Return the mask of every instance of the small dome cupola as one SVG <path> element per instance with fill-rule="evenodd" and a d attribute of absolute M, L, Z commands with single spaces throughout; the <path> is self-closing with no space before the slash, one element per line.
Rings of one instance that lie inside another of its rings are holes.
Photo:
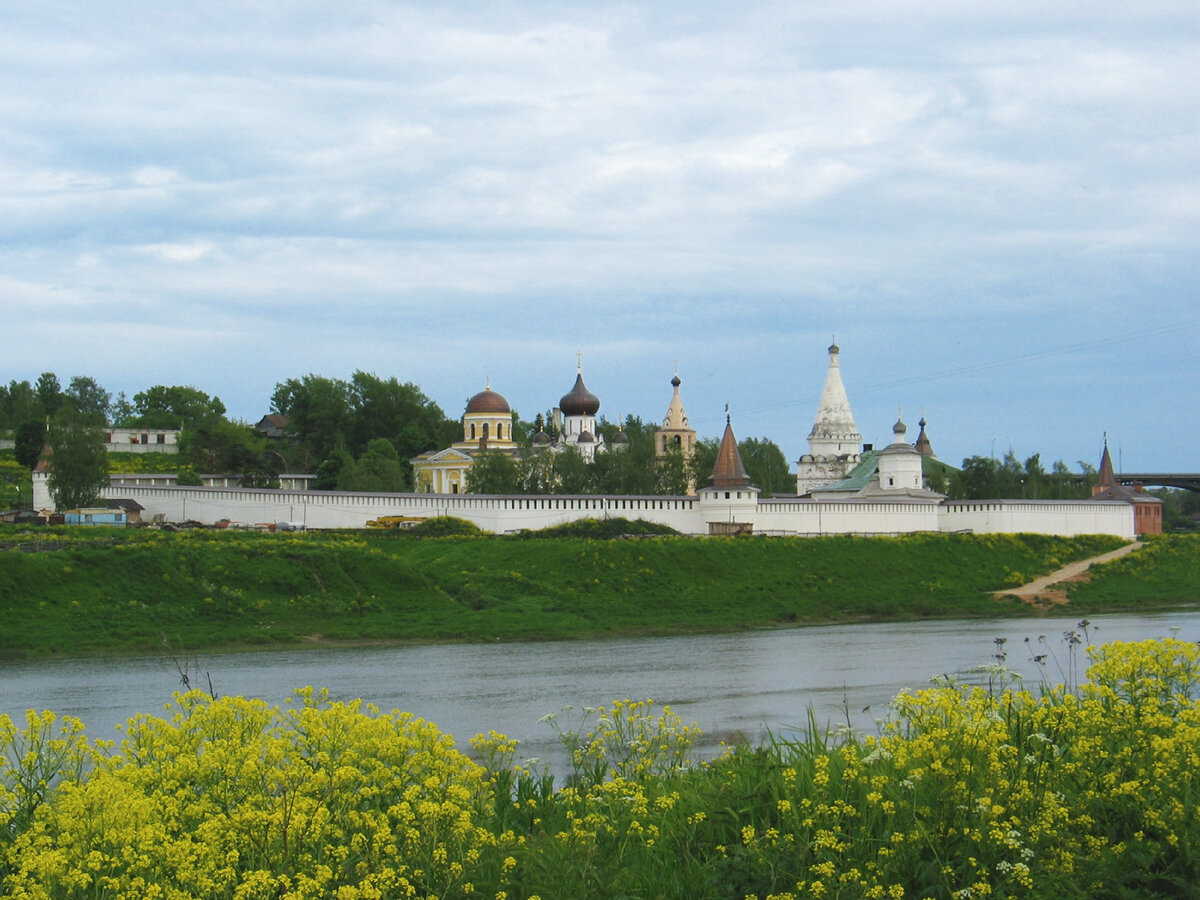
<path fill-rule="evenodd" d="M 903 443 L 907 432 L 907 428 L 902 419 L 898 419 L 892 429 L 895 443 Z"/>

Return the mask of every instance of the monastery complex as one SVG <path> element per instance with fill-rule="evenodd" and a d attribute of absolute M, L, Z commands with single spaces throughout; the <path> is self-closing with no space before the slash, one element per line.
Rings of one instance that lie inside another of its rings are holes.
<path fill-rule="evenodd" d="M 484 451 L 498 451 L 514 457 L 527 453 L 579 453 L 589 460 L 599 453 L 621 452 L 625 437 L 619 430 L 606 445 L 596 426 L 600 400 L 586 388 L 580 363 L 573 388 L 561 397 L 550 424 L 540 421 L 531 446 L 521 446 L 512 438 L 513 415 L 508 401 L 488 384 L 468 401 L 462 419 L 463 437 L 449 446 L 413 458 L 415 493 L 361 493 L 308 490 L 306 476 L 282 476 L 280 489 L 249 489 L 228 482 L 184 487 L 165 475 L 114 475 L 102 497 L 140 504 L 143 521 L 215 523 L 222 520 L 279 524 L 289 528 L 360 528 L 385 516 L 410 524 L 438 516 L 457 516 L 493 533 L 536 530 L 586 518 L 645 519 L 691 535 L 767 534 L 772 535 L 894 535 L 918 532 L 974 533 L 1111 534 L 1127 538 L 1161 530 L 1161 501 L 1117 483 L 1106 446 L 1095 496 L 1085 500 L 1020 500 L 952 501 L 929 487 L 931 473 L 954 471 L 935 457 L 922 418 L 916 442 L 909 444 L 904 421 L 894 423 L 892 443 L 880 450 L 863 444 L 841 377 L 838 345 L 830 345 L 828 371 L 806 452 L 797 462 L 798 496 L 763 498 L 747 476 L 728 413 L 714 470 L 708 480 L 683 496 L 483 495 L 466 493 L 467 477 L 475 458 Z M 676 372 L 666 413 L 654 439 L 659 456 L 675 451 L 690 456 L 696 447 L 696 432 L 689 425 Z M 51 507 L 45 472 L 34 472 L 34 506 Z"/>

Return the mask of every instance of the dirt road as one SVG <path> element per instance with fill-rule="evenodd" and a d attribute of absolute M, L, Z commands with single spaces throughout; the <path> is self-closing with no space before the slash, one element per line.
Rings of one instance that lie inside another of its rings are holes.
<path fill-rule="evenodd" d="M 1087 572 L 1094 565 L 1102 564 L 1125 555 L 1143 546 L 1141 541 L 1134 541 L 1116 550 L 1087 559 L 1078 561 L 1020 587 L 1001 590 L 993 592 L 995 597 L 1015 596 L 1028 603 L 1045 603 L 1066 604 L 1067 598 L 1065 590 L 1051 587 L 1065 582 L 1088 580 Z"/>

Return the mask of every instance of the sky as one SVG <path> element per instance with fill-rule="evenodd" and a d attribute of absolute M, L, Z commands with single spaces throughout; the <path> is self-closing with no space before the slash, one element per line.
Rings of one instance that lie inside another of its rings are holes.
<path fill-rule="evenodd" d="M 220 397 L 233 417 L 256 423 L 279 382 L 309 374 L 348 379 L 357 369 L 416 384 L 452 418 L 488 383 L 528 420 L 572 388 L 578 363 L 606 418 L 665 416 L 677 364 L 686 412 L 702 437 L 720 436 L 727 403 L 737 436 L 773 439 L 791 461 L 805 453 L 827 367 L 826 347 L 836 339 L 851 407 L 864 441 L 886 445 L 899 415 L 914 440 L 921 415 L 940 459 L 1006 454 L 1097 465 L 1105 437 L 1121 470 L 1200 472 L 1200 11 L 1193 0 L 969 3 L 932 0 L 703 3 L 507 2 L 88 2 L 0 5 L 0 381 L 89 375 L 115 395 L 158 385 L 192 385 Z"/>

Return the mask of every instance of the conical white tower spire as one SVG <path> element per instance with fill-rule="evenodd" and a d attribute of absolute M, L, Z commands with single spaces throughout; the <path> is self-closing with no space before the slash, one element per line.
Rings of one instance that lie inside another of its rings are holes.
<path fill-rule="evenodd" d="M 829 361 L 825 382 L 813 427 L 808 437 L 809 451 L 797 461 L 797 492 L 803 496 L 815 488 L 834 483 L 844 478 L 862 458 L 862 437 L 857 429 L 840 372 L 839 354 L 840 350 L 835 341 L 828 349 Z"/>
<path fill-rule="evenodd" d="M 850 453 L 861 454 L 862 437 L 857 429 L 840 372 L 839 356 L 840 348 L 834 343 L 828 348 L 829 364 L 825 382 L 814 424 L 808 439 L 811 454 L 815 457 L 835 457 Z"/>

